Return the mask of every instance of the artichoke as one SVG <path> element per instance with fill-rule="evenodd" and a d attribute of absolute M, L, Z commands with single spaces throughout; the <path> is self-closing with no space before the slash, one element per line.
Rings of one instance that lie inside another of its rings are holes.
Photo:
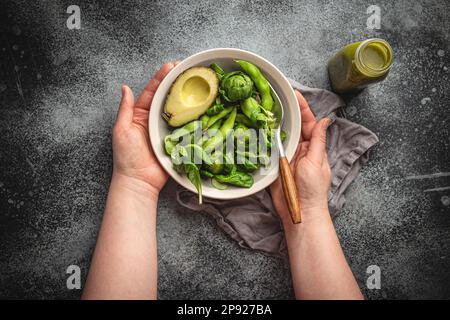
<path fill-rule="evenodd" d="M 249 76 L 244 73 L 240 71 L 235 71 L 226 74 L 222 77 L 219 91 L 224 99 L 229 102 L 235 102 L 239 100 L 243 100 L 248 98 L 252 95 L 253 87 L 253 82 Z"/>

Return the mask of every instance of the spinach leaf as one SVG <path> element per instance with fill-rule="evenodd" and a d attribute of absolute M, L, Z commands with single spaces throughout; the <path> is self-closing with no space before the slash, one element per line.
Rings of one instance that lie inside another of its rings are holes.
<path fill-rule="evenodd" d="M 199 205 L 200 204 L 202 204 L 202 182 L 200 174 L 198 167 L 194 164 L 190 163 L 186 163 L 185 165 L 184 163 L 184 170 L 186 173 L 188 178 L 191 182 L 196 188 L 198 192 Z"/>
<path fill-rule="evenodd" d="M 254 181 L 252 176 L 248 174 L 243 172 L 236 171 L 227 175 L 216 175 L 214 178 L 218 181 L 222 183 L 228 184 L 240 187 L 249 188 L 253 185 Z"/>
<path fill-rule="evenodd" d="M 259 166 L 248 159 L 246 158 L 244 158 L 242 164 L 239 164 L 239 167 L 242 171 L 250 173 L 256 171 L 259 167 Z"/>
<path fill-rule="evenodd" d="M 223 157 L 222 153 L 218 152 L 216 152 L 212 154 L 210 158 L 211 159 L 211 163 L 206 165 L 207 170 L 213 174 L 218 174 L 222 172 L 223 168 Z"/>
<path fill-rule="evenodd" d="M 217 189 L 220 190 L 225 190 L 229 187 L 227 186 L 229 185 L 223 184 L 214 178 L 212 178 L 211 181 L 212 186 Z"/>
<path fill-rule="evenodd" d="M 201 177 L 206 178 L 213 178 L 214 176 L 215 175 L 207 170 L 200 170 L 200 173 Z"/>
<path fill-rule="evenodd" d="M 237 171 L 237 167 L 234 161 L 234 159 L 232 155 L 230 154 L 225 154 L 224 157 L 224 168 L 225 172 L 229 173 L 229 174 L 233 173 Z"/>

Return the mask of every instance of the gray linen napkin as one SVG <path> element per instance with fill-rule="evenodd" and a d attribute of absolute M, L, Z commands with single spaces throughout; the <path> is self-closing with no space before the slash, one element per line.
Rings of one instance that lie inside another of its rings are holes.
<path fill-rule="evenodd" d="M 304 95 L 317 119 L 328 117 L 334 122 L 329 126 L 327 134 L 327 151 L 332 174 L 332 181 L 328 199 L 331 217 L 336 216 L 343 206 L 345 201 L 344 191 L 358 175 L 361 168 L 368 160 L 368 150 L 378 142 L 377 136 L 365 127 L 336 116 L 337 109 L 345 106 L 344 101 L 337 95 L 326 90 L 306 87 L 290 79 L 290 84 Z M 204 198 L 204 205 L 198 205 L 198 196 L 180 186 L 177 192 L 177 200 L 182 206 L 198 212 L 204 212 L 214 217 L 219 227 L 243 247 L 256 250 L 269 255 L 284 257 L 286 248 L 282 225 L 278 216 L 272 204 L 270 193 L 266 190 L 261 191 L 252 196 L 240 199 L 225 201 Z"/>

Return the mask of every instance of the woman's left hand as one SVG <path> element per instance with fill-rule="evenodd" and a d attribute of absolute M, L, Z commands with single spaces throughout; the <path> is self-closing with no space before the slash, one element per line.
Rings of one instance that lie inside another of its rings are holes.
<path fill-rule="evenodd" d="M 161 68 L 148 83 L 135 104 L 132 91 L 127 85 L 122 85 L 122 98 L 120 104 L 116 122 L 113 131 L 113 178 L 125 179 L 129 182 L 138 184 L 157 196 L 167 180 L 168 176 L 157 160 L 150 145 L 148 124 L 150 107 L 155 93 L 160 83 L 164 78 L 174 67 L 178 63 L 166 63 Z"/>

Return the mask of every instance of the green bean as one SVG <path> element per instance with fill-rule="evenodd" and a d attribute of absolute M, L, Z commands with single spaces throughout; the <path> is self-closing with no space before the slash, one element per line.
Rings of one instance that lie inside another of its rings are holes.
<path fill-rule="evenodd" d="M 218 76 L 220 80 L 222 78 L 225 73 L 223 69 L 217 64 L 216 63 L 212 63 L 210 66 L 210 68 L 214 70 Z"/>
<path fill-rule="evenodd" d="M 248 128 L 248 127 L 241 123 L 236 123 L 234 129 L 234 136 L 236 143 L 236 149 L 238 150 L 242 150 L 242 151 L 247 149 L 246 146 L 248 144 L 250 137 L 250 132 Z"/>
<path fill-rule="evenodd" d="M 220 119 L 211 126 L 211 127 L 207 129 L 211 131 L 210 132 L 214 133 L 214 132 L 219 130 L 222 124 L 222 119 Z M 199 145 L 203 145 L 209 139 L 204 135 L 202 135 L 202 136 L 197 143 Z"/>
<path fill-rule="evenodd" d="M 207 129 L 212 130 L 214 129 L 219 130 L 223 123 L 223 119 L 221 119 L 219 120 L 212 125 L 212 126 Z"/>
<path fill-rule="evenodd" d="M 202 124 L 202 128 L 206 128 L 208 122 L 210 117 L 206 114 L 204 114 L 200 119 L 200 120 Z"/>
<path fill-rule="evenodd" d="M 196 163 L 201 159 L 202 163 L 205 163 L 206 165 L 210 165 L 212 164 L 212 160 L 210 156 L 202 149 L 202 147 L 196 144 L 190 144 L 183 147 L 186 149 L 188 157 L 190 156 L 190 162 Z"/>
<path fill-rule="evenodd" d="M 223 122 L 223 120 L 221 119 L 219 120 L 212 125 L 209 129 L 212 130 L 219 130 Z"/>
<path fill-rule="evenodd" d="M 203 144 L 203 148 L 209 152 L 217 147 L 226 137 L 229 131 L 229 130 L 233 129 L 237 112 L 237 108 L 236 107 L 232 107 L 232 111 L 228 118 L 225 120 L 219 130 L 220 134 L 216 134 L 213 136 Z"/>
<path fill-rule="evenodd" d="M 230 115 L 224 122 L 220 129 L 220 133 L 221 132 L 223 137 L 225 138 L 227 135 L 229 130 L 233 129 L 235 123 L 235 119 L 237 114 L 237 108 L 235 107 L 234 106 Z"/>
<path fill-rule="evenodd" d="M 240 113 L 236 115 L 236 122 L 244 125 L 251 128 L 257 128 L 255 124 L 253 124 L 249 118 L 243 114 Z"/>
<path fill-rule="evenodd" d="M 182 127 L 175 130 L 170 136 L 170 140 L 175 141 L 177 141 L 182 137 L 186 135 L 190 134 L 196 130 L 200 126 L 202 122 L 198 121 L 197 119 L 186 124 Z"/>
<path fill-rule="evenodd" d="M 258 103 L 254 98 L 251 97 L 246 99 L 241 103 L 241 109 L 244 114 L 249 118 L 251 122 L 259 128 L 266 128 L 271 120 L 270 118 L 266 116 L 261 107 Z"/>
<path fill-rule="evenodd" d="M 224 104 L 220 103 L 218 104 L 216 104 L 207 109 L 206 114 L 206 115 L 210 116 L 214 116 L 218 114 L 222 111 L 224 110 Z"/>
<path fill-rule="evenodd" d="M 226 108 L 216 115 L 213 116 L 209 118 L 206 128 L 203 128 L 204 131 L 209 128 L 215 123 L 219 120 L 223 118 L 229 114 L 233 109 L 233 107 L 228 107 Z"/>
<path fill-rule="evenodd" d="M 250 77 L 253 81 L 258 90 L 261 95 L 261 104 L 264 109 L 271 112 L 274 102 L 270 90 L 270 86 L 268 82 L 262 74 L 260 70 L 253 64 L 249 62 L 242 60 L 235 60 L 241 67 Z"/>

